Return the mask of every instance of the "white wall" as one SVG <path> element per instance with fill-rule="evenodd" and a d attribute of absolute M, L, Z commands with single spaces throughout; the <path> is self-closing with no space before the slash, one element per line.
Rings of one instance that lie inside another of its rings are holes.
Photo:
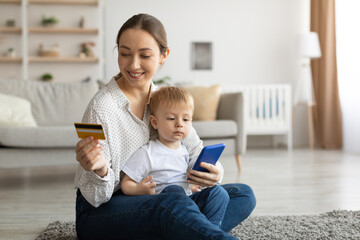
<path fill-rule="evenodd" d="M 178 1 L 157 0 L 153 1 L 143 0 L 125 0 L 121 1 L 107 0 L 105 12 L 106 33 L 106 54 L 107 64 L 106 73 L 108 78 L 118 71 L 116 60 L 116 51 L 113 51 L 116 35 L 121 25 L 132 15 L 142 12 L 152 14 L 162 21 L 167 31 L 171 55 L 167 62 L 159 73 L 159 77 L 165 75 L 169 75 L 176 81 L 190 81 L 198 83 L 220 83 L 233 84 L 272 83 L 291 83 L 297 76 L 296 35 L 303 31 L 304 0 L 227 0 L 223 1 L 211 0 L 199 0 L 195 1 L 189 0 Z M 190 64 L 190 49 L 192 41 L 212 41 L 214 48 L 214 54 L 213 71 L 192 71 Z"/>
<path fill-rule="evenodd" d="M 191 82 L 195 84 L 204 84 L 221 83 L 224 89 L 240 84 L 273 83 L 289 83 L 295 85 L 300 67 L 300 60 L 297 55 L 297 35 L 309 29 L 309 0 L 225 0 L 221 1 L 213 0 L 155 0 L 151 1 L 145 0 L 107 0 L 105 10 L 106 40 L 105 38 L 106 77 L 107 81 L 118 72 L 117 59 L 117 53 L 114 49 L 117 32 L 123 23 L 134 14 L 142 13 L 148 13 L 158 18 L 165 26 L 168 36 L 168 41 L 171 52 L 167 62 L 159 72 L 156 78 L 168 75 L 176 82 Z M 213 70 L 207 71 L 197 71 L 191 70 L 191 45 L 192 41 L 211 41 L 213 45 Z M 294 146 L 303 146 L 307 144 L 307 125 L 302 124 L 307 120 L 305 112 L 300 109 L 295 122 L 294 134 Z M 269 142 L 264 138 L 257 138 L 254 142 Z"/>
<path fill-rule="evenodd" d="M 342 110 L 343 124 L 343 149 L 349 152 L 360 153 L 360 106 L 359 108 L 360 98 L 359 92 L 360 88 L 360 60 L 359 62 L 360 48 L 359 44 L 360 40 L 360 32 L 357 30 L 360 19 L 358 12 L 360 8 L 360 2 L 357 0 L 342 0 L 340 1 L 336 1 L 336 10 L 337 52 L 338 74 L 338 80 L 341 106 Z"/>

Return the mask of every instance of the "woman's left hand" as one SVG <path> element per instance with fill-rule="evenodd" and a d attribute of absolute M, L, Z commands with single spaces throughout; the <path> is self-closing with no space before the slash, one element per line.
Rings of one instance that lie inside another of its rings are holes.
<path fill-rule="evenodd" d="M 208 163 L 203 162 L 199 165 L 207 170 L 210 172 L 204 172 L 192 170 L 190 170 L 187 176 L 189 178 L 188 183 L 193 184 L 200 185 L 204 187 L 208 187 L 216 185 L 216 184 L 220 179 L 221 173 L 220 169 L 216 166 Z"/>

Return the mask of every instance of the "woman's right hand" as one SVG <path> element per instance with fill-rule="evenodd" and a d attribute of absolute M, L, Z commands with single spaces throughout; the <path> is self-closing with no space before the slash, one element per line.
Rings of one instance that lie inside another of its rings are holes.
<path fill-rule="evenodd" d="M 94 137 L 88 137 L 81 140 L 77 143 L 76 150 L 76 159 L 80 164 L 83 168 L 84 170 L 89 171 L 93 171 L 101 177 L 103 177 L 107 175 L 107 169 L 108 171 L 107 163 L 103 154 L 102 148 L 99 143 L 99 140 L 95 139 L 92 138 Z"/>

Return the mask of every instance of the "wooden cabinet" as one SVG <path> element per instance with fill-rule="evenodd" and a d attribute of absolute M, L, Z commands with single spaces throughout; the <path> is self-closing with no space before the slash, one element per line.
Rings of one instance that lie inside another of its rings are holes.
<path fill-rule="evenodd" d="M 86 78 L 97 79 L 103 79 L 104 60 L 103 59 L 103 35 L 102 18 L 103 8 L 101 0 L 0 0 L 0 78 L 28 80 L 40 80 L 43 74 L 48 73 L 54 76 L 54 81 L 79 81 Z M 42 26 L 41 21 L 42 17 L 51 17 L 54 16 L 60 21 L 53 26 Z M 56 54 L 45 55 L 43 49 L 47 49 L 47 52 L 51 52 L 56 46 L 56 50 L 53 50 Z M 9 19 L 16 23 L 14 26 L 6 26 Z M 87 54 L 80 54 L 82 52 Z"/>

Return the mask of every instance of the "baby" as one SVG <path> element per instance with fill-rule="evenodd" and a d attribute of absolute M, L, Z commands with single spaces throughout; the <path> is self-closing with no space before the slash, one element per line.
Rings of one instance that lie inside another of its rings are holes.
<path fill-rule="evenodd" d="M 159 137 L 155 140 L 150 140 L 148 144 L 142 147 L 133 154 L 122 169 L 125 175 L 121 182 L 121 189 L 124 194 L 129 195 L 138 195 L 172 193 L 187 194 L 195 203 L 200 210 L 208 219 L 213 224 L 220 227 L 229 201 L 229 196 L 225 189 L 221 186 L 217 185 L 203 189 L 199 188 L 193 188 L 193 193 L 187 180 L 187 172 L 193 167 L 195 160 L 189 161 L 189 154 L 186 148 L 181 142 L 191 131 L 194 102 L 192 96 L 184 90 L 174 87 L 164 87 L 152 93 L 149 106 L 150 114 L 150 122 L 153 128 L 157 131 Z"/>
<path fill-rule="evenodd" d="M 194 165 L 194 161 L 190 163 L 189 158 L 189 154 L 185 146 L 180 142 L 190 133 L 193 112 L 194 108 L 194 102 L 192 96 L 186 91 L 182 89 L 174 87 L 164 87 L 152 93 L 149 106 L 150 114 L 150 122 L 153 128 L 157 130 L 158 136 L 157 140 L 150 140 L 148 144 L 142 147 L 132 155 L 122 170 L 126 174 L 121 183 L 121 188 L 124 194 L 131 195 L 139 195 L 160 193 L 166 186 L 173 185 L 180 185 L 189 196 L 192 192 L 187 181 L 187 171 Z"/>

